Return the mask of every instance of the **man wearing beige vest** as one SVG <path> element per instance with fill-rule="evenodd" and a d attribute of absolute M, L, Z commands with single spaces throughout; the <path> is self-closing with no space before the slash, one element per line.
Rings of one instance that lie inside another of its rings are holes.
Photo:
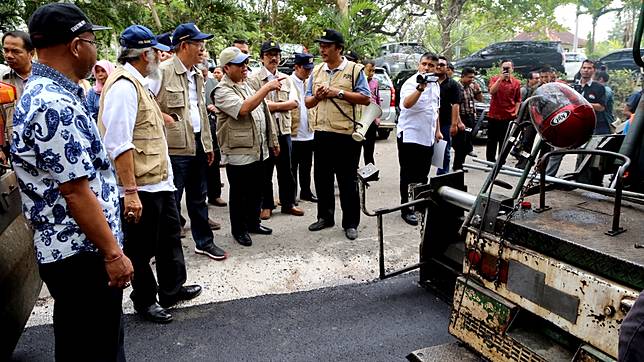
<path fill-rule="evenodd" d="M 121 65 L 106 80 L 101 97 L 98 125 L 103 136 L 106 149 L 115 165 L 123 208 L 124 251 L 134 265 L 133 290 L 130 296 L 136 311 L 146 319 L 158 323 L 169 323 L 173 317 L 163 308 L 168 308 L 180 301 L 194 298 L 202 292 L 199 285 L 183 286 L 186 279 L 186 270 L 180 238 L 180 223 L 174 195 L 175 190 L 161 112 L 149 90 L 147 77 L 159 78 L 159 56 L 157 50 L 164 51 L 170 48 L 157 42 L 152 32 L 144 26 L 132 25 L 124 30 L 119 39 L 121 48 L 118 60 Z M 150 259 L 155 256 L 158 281 L 158 286 L 150 265 Z"/>
<path fill-rule="evenodd" d="M 298 108 L 297 93 L 288 75 L 278 71 L 278 65 L 280 61 L 281 51 L 279 43 L 269 40 L 262 44 L 260 50 L 260 58 L 264 66 L 249 77 L 248 84 L 257 92 L 263 85 L 274 79 L 283 78 L 279 91 L 273 91 L 269 93 L 266 99 L 271 114 L 274 118 L 277 128 L 280 151 L 279 156 L 269 158 L 264 164 L 264 176 L 262 190 L 262 208 L 260 216 L 263 220 L 269 219 L 275 207 L 273 193 L 273 171 L 276 165 L 280 201 L 282 213 L 297 216 L 303 216 L 305 211 L 295 206 L 296 198 L 296 186 L 294 176 L 291 170 L 291 154 L 292 150 L 291 135 L 291 110 Z"/>
<path fill-rule="evenodd" d="M 205 48 L 205 40 L 212 39 L 213 35 L 200 32 L 194 23 L 185 23 L 178 26 L 173 33 L 172 42 L 175 53 L 172 58 L 160 63 L 161 80 L 150 80 L 149 88 L 155 94 L 164 118 L 166 128 L 167 140 L 174 176 L 174 183 L 177 189 L 175 196 L 177 203 L 177 209 L 181 210 L 180 202 L 185 188 L 187 209 L 191 224 L 191 232 L 196 245 L 195 252 L 209 257 L 215 260 L 222 260 L 227 257 L 226 253 L 214 244 L 214 236 L 211 228 L 218 229 L 219 225 L 209 225 L 208 208 L 206 203 L 207 191 L 207 167 L 214 161 L 214 155 L 210 127 L 205 104 L 203 74 L 195 68 L 203 60 Z"/>
<path fill-rule="evenodd" d="M 270 152 L 277 157 L 280 151 L 277 136 L 275 123 L 264 99 L 271 91 L 280 90 L 282 78 L 271 80 L 255 91 L 246 82 L 248 71 L 248 60 L 249 56 L 236 47 L 228 47 L 221 52 L 219 60 L 225 74 L 213 91 L 213 99 L 217 114 L 217 137 L 219 141 L 229 183 L 229 204 L 231 229 L 234 239 L 243 246 L 252 246 L 252 240 L 249 233 L 271 235 L 272 230 L 261 225 L 260 217 L 261 191 L 261 182 L 263 175 L 262 162 L 268 160 Z"/>
<path fill-rule="evenodd" d="M 319 44 L 321 57 L 324 62 L 313 69 L 307 89 L 306 106 L 313 109 L 313 114 L 310 120 L 315 131 L 314 140 L 314 180 L 318 198 L 317 221 L 309 226 L 309 230 L 317 231 L 334 225 L 335 198 L 334 193 L 334 174 L 337 178 L 342 212 L 342 226 L 348 239 L 353 240 L 358 236 L 357 228 L 360 220 L 360 211 L 357 181 L 357 171 L 361 149 L 361 144 L 353 140 L 351 136 L 355 129 L 355 122 L 359 120 L 361 105 L 369 105 L 371 92 L 361 65 L 350 61 L 343 57 L 344 43 L 343 35 L 334 30 L 328 29 L 323 32 L 322 37 L 316 40 Z"/>

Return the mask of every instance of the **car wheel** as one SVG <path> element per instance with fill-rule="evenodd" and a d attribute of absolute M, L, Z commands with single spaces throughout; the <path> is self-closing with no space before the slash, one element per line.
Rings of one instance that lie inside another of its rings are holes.
<path fill-rule="evenodd" d="M 391 129 L 377 129 L 377 138 L 380 140 L 386 140 L 389 136 L 391 132 Z"/>

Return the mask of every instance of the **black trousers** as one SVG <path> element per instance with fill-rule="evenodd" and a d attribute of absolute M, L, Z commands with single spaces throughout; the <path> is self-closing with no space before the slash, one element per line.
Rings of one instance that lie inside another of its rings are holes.
<path fill-rule="evenodd" d="M 212 202 L 216 199 L 221 197 L 221 177 L 220 173 L 221 153 L 216 134 L 216 118 L 209 113 L 209 118 L 211 129 L 211 134 L 213 142 L 214 160 L 212 164 L 208 166 L 207 173 L 207 194 L 208 200 Z"/>
<path fill-rule="evenodd" d="M 122 289 L 108 287 L 109 279 L 102 256 L 98 253 L 82 252 L 55 262 L 39 265 L 39 272 L 54 300 L 53 322 L 55 338 L 55 360 L 60 361 L 125 361 L 123 324 L 121 324 L 122 306 Z"/>
<path fill-rule="evenodd" d="M 397 138 L 398 158 L 400 169 L 400 190 L 401 204 L 409 202 L 408 195 L 408 187 L 410 184 L 419 183 L 423 184 L 427 183 L 433 155 L 433 146 L 426 146 L 414 143 L 406 143 L 402 142 L 402 134 Z M 403 209 L 400 211 L 404 214 L 413 212 L 411 209 Z"/>
<path fill-rule="evenodd" d="M 489 119 L 488 122 L 487 145 L 486 146 L 486 160 L 492 162 L 496 162 L 497 150 L 497 146 L 499 152 L 502 150 L 503 144 L 507 130 L 511 120 L 501 120 Z"/>
<path fill-rule="evenodd" d="M 208 167 L 207 156 L 204 150 L 199 133 L 195 133 L 196 149 L 196 156 L 170 156 L 173 172 L 175 186 L 177 189 L 175 193 L 175 198 L 179 215 L 181 208 L 181 199 L 185 188 L 187 212 L 191 222 L 191 230 L 193 238 L 197 247 L 202 249 L 214 242 L 214 235 L 208 223 L 208 207 L 206 202 L 207 192 L 207 171 Z M 185 220 L 181 223 L 184 224 Z"/>
<path fill-rule="evenodd" d="M 180 239 L 180 223 L 174 193 L 170 191 L 164 192 L 138 192 L 143 209 L 139 223 L 129 223 L 122 218 L 123 227 L 125 236 L 124 249 L 125 254 L 131 259 L 134 269 L 132 284 L 133 291 L 130 295 L 136 309 L 146 308 L 157 302 L 157 295 L 172 296 L 179 292 L 180 288 L 186 282 L 186 270 L 183 252 Z M 158 285 L 149 262 L 155 256 Z"/>
<path fill-rule="evenodd" d="M 377 131 L 378 126 L 373 122 L 368 129 L 365 135 L 365 139 L 363 143 L 363 154 L 364 164 L 366 165 L 370 163 L 375 164 L 374 154 Z"/>
<path fill-rule="evenodd" d="M 291 140 L 291 134 L 278 136 L 280 152 L 277 157 L 271 155 L 265 165 L 264 185 L 262 189 L 262 209 L 275 209 L 274 203 L 272 178 L 274 166 L 277 168 L 277 177 L 280 201 L 282 208 L 290 208 L 294 206 L 296 194 L 296 187 L 295 178 L 291 170 L 291 155 L 292 151 Z"/>
<path fill-rule="evenodd" d="M 300 197 L 309 197 L 312 195 L 311 186 L 311 173 L 313 156 L 314 140 L 308 141 L 292 141 L 292 147 L 291 168 L 296 184 L 298 183 L 298 176 L 299 174 Z"/>
<path fill-rule="evenodd" d="M 459 132 L 453 137 L 452 144 L 453 149 L 454 147 L 455 153 L 453 166 L 453 170 L 459 170 L 463 168 L 463 165 L 466 158 L 467 154 L 473 150 L 471 135 L 471 132 L 465 131 L 464 130 Z M 466 128 L 473 128 L 475 122 L 473 114 L 466 116 L 461 116 L 461 119 L 464 124 Z"/>
<path fill-rule="evenodd" d="M 228 201 L 232 234 L 236 236 L 241 235 L 260 225 L 261 188 L 258 185 L 263 176 L 263 166 L 261 160 L 247 165 L 226 165 L 226 168 L 229 185 L 229 201 Z"/>
<path fill-rule="evenodd" d="M 334 221 L 335 202 L 334 181 L 334 174 L 337 180 L 340 196 L 340 202 L 342 210 L 342 225 L 343 229 L 358 227 L 360 219 L 360 208 L 357 181 L 357 172 L 361 148 L 361 144 L 353 140 L 351 135 L 342 134 L 330 132 L 316 131 L 314 141 L 314 179 L 318 200 L 317 207 L 318 219 L 323 219 L 327 221 Z"/>

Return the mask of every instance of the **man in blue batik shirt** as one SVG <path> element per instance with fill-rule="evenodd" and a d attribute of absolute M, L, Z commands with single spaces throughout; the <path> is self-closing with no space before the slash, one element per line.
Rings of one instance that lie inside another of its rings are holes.
<path fill-rule="evenodd" d="M 73 4 L 54 3 L 42 6 L 34 12 L 29 21 L 30 36 L 39 56 L 39 64 L 35 63 L 30 77 L 15 111 L 11 152 L 22 195 L 23 210 L 34 231 L 34 243 L 40 274 L 55 301 L 54 310 L 55 360 L 125 361 L 121 320 L 122 288 L 128 286 L 133 272 L 132 263 L 121 251 L 121 232 L 119 200 L 115 175 L 95 124 L 85 103 L 82 89 L 78 85 L 79 80 L 84 79 L 96 61 L 96 39 L 93 31 L 106 28 L 94 26 L 83 12 Z"/>

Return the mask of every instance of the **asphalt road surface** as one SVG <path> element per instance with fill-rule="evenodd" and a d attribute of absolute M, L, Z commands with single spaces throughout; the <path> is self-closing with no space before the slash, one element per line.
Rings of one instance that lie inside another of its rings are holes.
<path fill-rule="evenodd" d="M 173 311 L 175 320 L 167 325 L 156 325 L 142 321 L 135 315 L 124 316 L 127 358 L 132 361 L 379 361 L 403 361 L 410 352 L 425 347 L 438 345 L 455 341 L 447 332 L 449 306 L 416 283 L 418 276 L 413 273 L 382 281 L 339 286 L 289 294 L 269 295 L 190 307 Z M 29 328 L 25 331 L 13 356 L 14 361 L 48 361 L 53 359 L 53 331 L 50 324 Z"/>

